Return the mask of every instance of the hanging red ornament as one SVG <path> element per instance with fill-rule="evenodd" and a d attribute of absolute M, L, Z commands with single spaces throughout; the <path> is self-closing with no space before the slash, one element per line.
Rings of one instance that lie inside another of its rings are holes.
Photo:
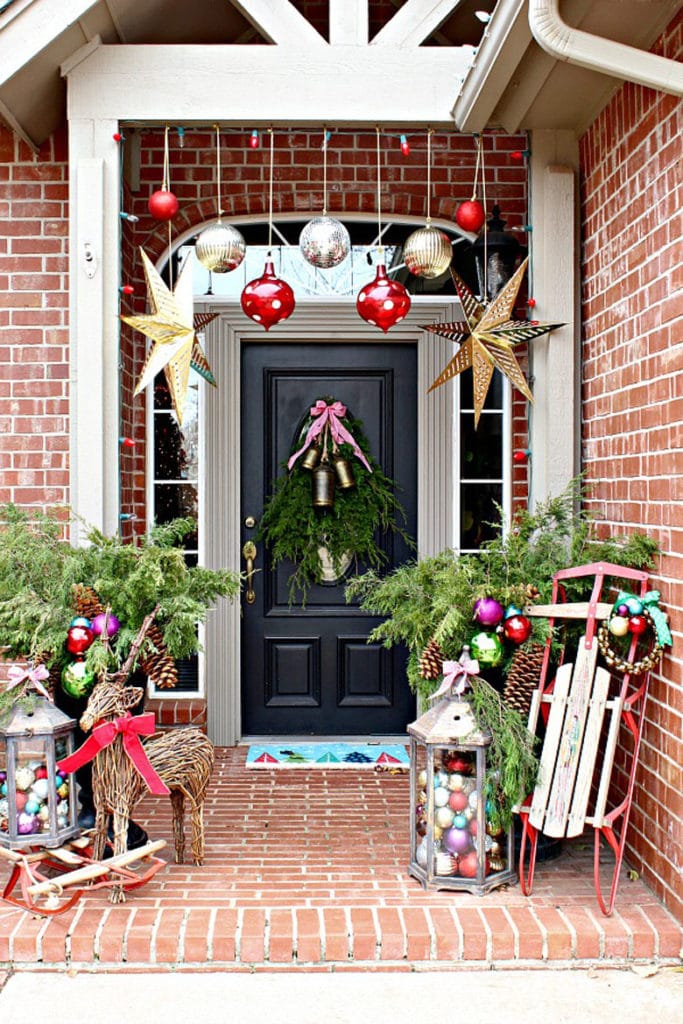
<path fill-rule="evenodd" d="M 175 215 L 179 208 L 179 203 L 175 194 L 165 189 L 161 189 L 153 192 L 148 201 L 148 208 L 150 213 L 156 220 L 163 221 L 171 220 Z"/>
<path fill-rule="evenodd" d="M 363 287 L 358 294 L 356 302 L 357 311 L 361 317 L 369 323 L 380 328 L 385 333 L 393 326 L 404 318 L 410 309 L 411 303 L 410 296 L 402 284 L 388 278 L 384 263 L 378 263 L 376 270 L 376 275 L 374 281 Z"/>
<path fill-rule="evenodd" d="M 93 643 L 95 634 L 91 628 L 76 625 L 69 628 L 67 632 L 66 647 L 67 651 L 72 654 L 77 655 L 83 654 Z"/>
<path fill-rule="evenodd" d="M 246 285 L 241 296 L 241 305 L 245 314 L 268 330 L 274 325 L 290 316 L 295 308 L 295 299 L 293 290 L 286 282 L 276 277 L 272 260 L 268 256 L 262 277 L 253 280 Z"/>
<path fill-rule="evenodd" d="M 464 230 L 477 233 L 485 223 L 485 212 L 482 203 L 477 200 L 469 200 L 460 204 L 455 215 L 455 222 Z"/>
<path fill-rule="evenodd" d="M 642 615 L 632 615 L 627 621 L 627 627 L 628 631 L 635 636 L 641 636 L 647 629 L 649 624 L 647 619 Z"/>

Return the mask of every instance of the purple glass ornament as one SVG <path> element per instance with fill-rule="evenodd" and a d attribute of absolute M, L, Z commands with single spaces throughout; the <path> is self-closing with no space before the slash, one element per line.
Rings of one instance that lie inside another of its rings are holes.
<path fill-rule="evenodd" d="M 105 625 L 106 614 L 100 613 L 93 618 L 91 625 L 92 632 L 96 635 L 102 635 Z M 120 622 L 116 616 L 109 614 L 107 622 L 107 634 L 109 638 L 113 637 L 120 628 Z"/>
<path fill-rule="evenodd" d="M 479 598 L 475 603 L 473 616 L 475 621 L 484 626 L 490 627 L 498 625 L 504 617 L 504 609 L 502 605 L 493 598 L 489 597 Z"/>
<path fill-rule="evenodd" d="M 30 835 L 37 831 L 40 827 L 40 821 L 35 815 L 22 812 L 17 815 L 17 832 L 21 835 Z"/>
<path fill-rule="evenodd" d="M 467 831 L 453 827 L 446 830 L 443 835 L 443 844 L 448 851 L 453 854 L 458 854 L 463 852 L 471 846 L 471 836 Z"/>

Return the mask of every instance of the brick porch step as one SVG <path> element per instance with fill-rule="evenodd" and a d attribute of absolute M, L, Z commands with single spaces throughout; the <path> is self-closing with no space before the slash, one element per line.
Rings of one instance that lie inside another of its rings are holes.
<path fill-rule="evenodd" d="M 592 884 L 592 848 L 579 840 L 567 845 L 558 859 L 538 865 L 534 895 L 527 900 L 516 884 L 479 898 L 468 893 L 424 891 L 405 871 L 408 860 L 408 775 L 349 770 L 246 770 L 246 747 L 219 750 L 206 811 L 207 855 L 204 866 L 167 864 L 147 885 L 130 894 L 125 905 L 112 906 L 103 890 L 84 896 L 73 910 L 50 919 L 39 918 L 0 902 L 0 967 L 86 965 L 130 969 L 154 966 L 160 969 L 421 969 L 448 967 L 617 965 L 641 962 L 678 962 L 683 942 L 683 930 L 640 880 L 622 879 L 614 915 L 607 920 L 598 911 Z M 150 797 L 139 807 L 135 818 L 156 838 L 171 840 L 170 802 Z"/>

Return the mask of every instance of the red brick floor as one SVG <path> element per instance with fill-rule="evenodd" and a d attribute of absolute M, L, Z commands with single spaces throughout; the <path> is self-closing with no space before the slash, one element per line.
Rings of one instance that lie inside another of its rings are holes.
<path fill-rule="evenodd" d="M 111 906 L 105 889 L 86 894 L 72 910 L 46 920 L 0 901 L 0 968 L 69 967 L 185 969 L 413 969 L 472 967 L 623 965 L 641 961 L 676 962 L 681 954 L 683 930 L 639 880 L 622 879 L 614 915 L 607 920 L 598 910 L 592 883 L 592 840 L 567 843 L 560 858 L 537 865 L 534 895 L 526 899 L 515 884 L 480 897 L 467 893 L 426 891 L 405 872 L 409 857 L 408 776 L 362 770 L 246 770 L 246 747 L 219 749 L 206 811 L 207 854 L 204 866 L 167 864 L 148 884 L 129 894 L 125 904 Z M 150 797 L 137 809 L 136 818 L 152 835 L 170 842 L 165 853 L 171 858 L 170 802 Z"/>

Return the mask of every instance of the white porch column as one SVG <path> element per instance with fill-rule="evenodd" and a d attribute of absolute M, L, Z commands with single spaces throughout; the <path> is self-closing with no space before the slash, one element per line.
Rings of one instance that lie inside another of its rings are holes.
<path fill-rule="evenodd" d="M 580 310 L 579 221 L 577 193 L 578 143 L 572 131 L 536 130 L 531 133 L 530 182 L 530 207 L 532 270 L 529 282 L 529 294 L 535 298 L 534 318 L 540 321 L 563 322 L 567 325 L 530 343 L 530 371 L 533 381 L 534 404 L 530 407 L 530 507 L 563 491 L 580 470 L 580 399 L 581 377 L 580 344 L 581 325 Z"/>
<path fill-rule="evenodd" d="M 109 534 L 116 533 L 119 525 L 119 263 L 120 258 L 119 177 L 119 147 L 112 137 L 119 127 L 116 119 L 69 119 L 70 295 L 70 414 L 71 418 L 70 503 L 75 512 L 89 523 Z"/>

